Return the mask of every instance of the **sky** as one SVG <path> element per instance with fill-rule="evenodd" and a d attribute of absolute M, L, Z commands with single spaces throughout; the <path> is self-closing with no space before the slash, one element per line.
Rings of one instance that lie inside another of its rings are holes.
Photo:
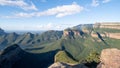
<path fill-rule="evenodd" d="M 92 24 L 98 22 L 120 22 L 120 0 L 0 0 L 0 28 L 1 28 L 5 30 L 36 30 L 34 31 L 43 30 L 62 30 L 66 28 L 81 24 Z"/>

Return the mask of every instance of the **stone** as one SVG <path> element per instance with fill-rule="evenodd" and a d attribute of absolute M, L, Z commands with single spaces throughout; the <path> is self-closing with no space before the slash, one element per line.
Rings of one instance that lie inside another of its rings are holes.
<path fill-rule="evenodd" d="M 49 68 L 89 68 L 87 67 L 83 64 L 78 64 L 74 65 L 65 63 L 59 62 L 57 62 L 48 67 Z"/>
<path fill-rule="evenodd" d="M 99 68 L 120 68 L 120 50 L 119 50 L 115 48 L 110 48 L 112 49 L 106 49 L 102 50 L 100 58 L 101 63 L 100 61 L 100 64 L 96 67 Z"/>

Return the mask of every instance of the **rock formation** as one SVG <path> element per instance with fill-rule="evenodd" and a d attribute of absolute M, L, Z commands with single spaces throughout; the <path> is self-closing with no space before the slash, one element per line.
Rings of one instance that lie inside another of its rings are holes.
<path fill-rule="evenodd" d="M 120 68 L 120 50 L 116 49 L 117 48 L 114 48 L 110 49 L 105 49 L 101 52 L 100 61 L 101 61 L 97 68 Z"/>
<path fill-rule="evenodd" d="M 49 67 L 47 68 L 89 68 L 87 67 L 82 64 L 72 65 L 60 62 L 57 62 L 53 64 Z"/>
<path fill-rule="evenodd" d="M 112 22 L 114 23 L 110 22 L 104 22 L 102 23 L 98 23 L 94 24 L 94 28 L 107 28 L 116 29 L 120 29 L 120 22 Z"/>
<path fill-rule="evenodd" d="M 84 32 L 81 30 L 77 29 L 73 29 L 67 28 L 69 29 L 65 29 L 63 32 L 63 36 L 66 37 L 67 36 L 71 38 L 75 38 L 77 36 L 78 38 L 78 36 L 81 37 L 83 36 Z"/>
<path fill-rule="evenodd" d="M 102 37 L 106 37 L 116 39 L 120 39 L 120 31 L 119 33 L 120 29 L 120 22 L 97 22 L 99 23 L 95 23 L 93 26 L 93 28 L 97 29 L 99 33 L 99 29 L 100 31 L 100 33 Z M 90 35 L 93 37 L 97 37 L 97 34 L 93 33 Z M 102 29 L 102 33 L 101 31 Z"/>

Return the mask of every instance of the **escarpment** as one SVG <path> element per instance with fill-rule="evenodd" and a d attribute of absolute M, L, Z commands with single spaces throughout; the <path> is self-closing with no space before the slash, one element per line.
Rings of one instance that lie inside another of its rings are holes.
<path fill-rule="evenodd" d="M 120 22 L 98 22 L 94 24 L 94 28 L 98 28 L 97 27 L 101 28 L 105 28 L 116 29 L 120 29 Z"/>
<path fill-rule="evenodd" d="M 102 37 L 106 37 L 114 39 L 120 39 L 120 22 L 106 22 L 100 23 L 102 22 L 98 23 L 100 22 L 96 23 L 93 25 L 94 30 L 100 33 Z M 94 31 L 91 35 L 94 37 L 97 37 L 97 35 Z"/>

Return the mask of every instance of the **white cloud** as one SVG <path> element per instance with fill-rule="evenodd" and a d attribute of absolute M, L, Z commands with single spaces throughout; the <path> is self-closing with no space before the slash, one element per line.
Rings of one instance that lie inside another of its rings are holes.
<path fill-rule="evenodd" d="M 48 23 L 46 26 L 46 28 L 50 29 L 54 26 L 53 25 L 52 23 Z"/>
<path fill-rule="evenodd" d="M 18 13 L 13 16 L 12 17 L 13 18 L 26 17 L 35 17 L 46 16 L 55 15 L 57 17 L 61 17 L 74 14 L 78 13 L 82 11 L 83 11 L 84 7 L 81 6 L 75 3 L 74 3 L 70 5 L 68 5 L 58 6 L 54 8 L 51 8 L 42 12 L 38 12 L 28 13 L 21 13 L 23 12 L 19 13 Z M 9 16 L 7 17 L 11 17 L 12 16 Z"/>
<path fill-rule="evenodd" d="M 35 27 L 38 29 L 40 29 L 51 30 L 56 27 L 55 26 L 53 23 L 47 23 L 45 24 L 40 24 Z"/>
<path fill-rule="evenodd" d="M 16 6 L 22 8 L 24 10 L 38 10 L 35 5 L 31 2 L 31 4 L 26 3 L 24 0 L 0 0 L 0 5 L 5 6 Z"/>
<path fill-rule="evenodd" d="M 38 16 L 47 15 L 56 15 L 56 17 L 61 17 L 74 14 L 79 12 L 83 10 L 83 7 L 82 7 L 77 4 L 72 3 L 74 4 L 70 5 L 68 5 L 58 6 L 54 8 L 49 9 L 43 12 L 37 13 Z"/>
<path fill-rule="evenodd" d="M 57 28 L 60 26 L 52 23 L 47 23 L 45 24 L 41 24 L 36 26 L 37 29 L 41 29 L 50 30 L 59 29 L 61 28 Z"/>
<path fill-rule="evenodd" d="M 112 0 L 103 0 L 102 3 L 107 3 L 111 1 Z"/>
<path fill-rule="evenodd" d="M 46 23 L 47 22 L 41 23 L 42 22 L 34 24 L 29 24 L 29 25 L 25 23 L 25 24 L 20 23 L 16 24 L 12 24 L 12 22 L 10 26 L 10 24 L 3 25 L 0 23 L 1 28 L 5 29 L 6 30 L 62 30 L 66 28 L 75 26 L 77 24 L 68 24 L 70 23 L 66 24 L 63 24 L 59 22 L 59 23 L 54 22 L 50 22 Z M 19 25 L 19 26 L 18 27 L 18 25 Z"/>
<path fill-rule="evenodd" d="M 49 22 L 51 23 L 41 24 L 40 24 L 34 27 L 37 29 L 44 30 L 42 29 L 47 30 L 62 30 L 66 28 L 68 28 L 68 25 L 70 27 L 74 26 L 70 24 L 59 24 L 53 23 Z M 26 27 L 26 29 L 27 29 L 27 28 Z"/>
<path fill-rule="evenodd" d="M 96 7 L 103 3 L 107 3 L 111 1 L 112 0 L 92 0 L 91 6 Z"/>
<path fill-rule="evenodd" d="M 92 2 L 91 6 L 95 7 L 99 6 L 99 0 L 92 0 Z"/>

